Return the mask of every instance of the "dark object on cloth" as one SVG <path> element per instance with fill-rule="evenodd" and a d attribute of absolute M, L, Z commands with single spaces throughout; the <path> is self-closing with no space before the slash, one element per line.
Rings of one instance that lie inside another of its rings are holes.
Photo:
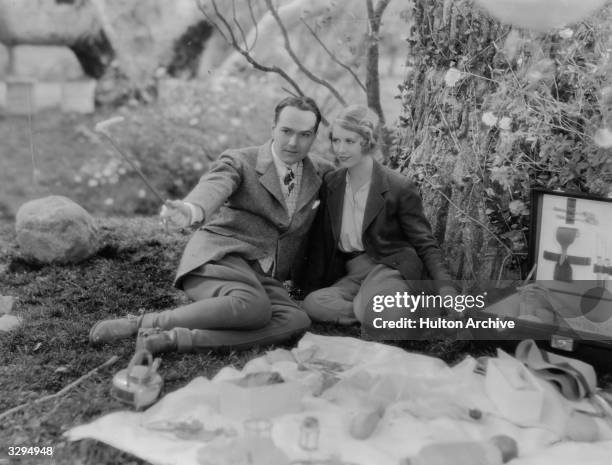
<path fill-rule="evenodd" d="M 237 380 L 233 380 L 232 383 L 242 387 L 250 387 L 263 386 L 282 383 L 285 381 L 278 372 L 256 372 L 254 373 L 250 373 L 243 377 Z"/>

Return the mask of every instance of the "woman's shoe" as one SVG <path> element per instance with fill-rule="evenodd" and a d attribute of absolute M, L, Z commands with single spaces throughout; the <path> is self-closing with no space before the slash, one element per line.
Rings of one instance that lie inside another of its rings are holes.
<path fill-rule="evenodd" d="M 154 354 L 164 352 L 178 351 L 176 331 L 172 330 L 165 331 L 158 328 L 141 328 L 138 332 L 136 347 L 136 351 L 144 349 Z"/>
<path fill-rule="evenodd" d="M 129 315 L 125 318 L 114 319 L 99 321 L 90 329 L 89 338 L 91 344 L 96 345 L 113 342 L 122 339 L 131 337 L 137 333 L 140 322 L 140 316 Z"/>

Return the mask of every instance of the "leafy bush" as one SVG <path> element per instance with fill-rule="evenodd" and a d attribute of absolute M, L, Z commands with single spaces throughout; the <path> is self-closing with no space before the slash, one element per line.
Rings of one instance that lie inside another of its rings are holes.
<path fill-rule="evenodd" d="M 441 231 L 458 277 L 490 279 L 508 265 L 524 267 L 527 251 L 527 236 L 529 224 L 529 192 L 532 187 L 585 192 L 595 195 L 607 195 L 612 189 L 611 129 L 610 106 L 612 91 L 607 81 L 611 67 L 609 52 L 612 41 L 611 12 L 609 8 L 592 20 L 540 35 L 503 26 L 482 15 L 467 1 L 460 0 L 448 8 L 430 0 L 415 0 L 411 27 L 409 61 L 414 67 L 401 87 L 404 110 L 401 121 L 396 156 L 392 161 L 420 181 L 427 201 L 433 205 L 431 213 L 435 230 Z M 487 268 L 486 255 L 493 256 L 502 269 Z M 442 208 L 437 197 L 443 197 L 452 207 Z"/>
<path fill-rule="evenodd" d="M 158 84 L 158 100 L 148 105 L 135 104 L 119 109 L 126 121 L 111 127 L 110 132 L 120 148 L 130 157 L 165 198 L 181 198 L 194 186 L 213 160 L 225 149 L 263 144 L 271 132 L 273 107 L 282 96 L 279 88 L 270 85 L 267 77 L 260 75 L 242 78 L 229 76 L 208 81 L 188 81 L 173 79 L 162 79 Z M 96 210 L 101 208 L 109 214 L 155 214 L 159 209 L 159 202 L 146 188 L 130 164 L 109 147 L 104 156 L 89 159 L 81 166 L 75 179 L 76 189 L 88 190 L 98 202 L 90 207 Z"/>

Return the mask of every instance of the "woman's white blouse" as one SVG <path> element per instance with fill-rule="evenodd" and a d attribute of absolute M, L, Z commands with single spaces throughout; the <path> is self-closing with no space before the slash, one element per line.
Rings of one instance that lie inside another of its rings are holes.
<path fill-rule="evenodd" d="M 366 204 L 370 188 L 371 181 L 369 181 L 362 186 L 354 193 L 352 189 L 349 175 L 347 171 L 346 180 L 346 186 L 342 214 L 341 229 L 339 239 L 339 249 L 345 252 L 365 251 L 362 241 L 362 229 Z"/>

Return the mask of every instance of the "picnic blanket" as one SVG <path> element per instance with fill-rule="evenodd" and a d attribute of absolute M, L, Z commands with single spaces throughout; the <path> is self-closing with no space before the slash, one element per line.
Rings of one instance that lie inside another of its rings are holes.
<path fill-rule="evenodd" d="M 549 383 L 534 376 L 530 381 L 537 384 L 542 407 L 540 414 L 521 418 L 508 418 L 502 406 L 490 396 L 491 382 L 477 370 L 477 361 L 470 356 L 451 368 L 440 359 L 406 351 L 400 348 L 346 337 L 322 336 L 307 333 L 292 351 L 277 349 L 248 362 L 242 370 L 225 366 L 212 380 L 197 377 L 184 387 L 169 394 L 144 412 L 121 411 L 108 414 L 90 423 L 73 428 L 66 433 L 69 440 L 96 439 L 155 464 L 202 465 L 200 458 L 220 445 L 244 434 L 245 421 L 251 418 L 270 418 L 270 436 L 277 448 L 293 461 L 336 458 L 342 462 L 364 465 L 397 465 L 402 458 L 413 456 L 425 445 L 437 442 L 483 440 L 499 434 L 507 435 L 518 441 L 519 457 L 509 462 L 513 465 L 541 465 L 608 464 L 612 453 L 612 432 L 605 420 L 597 419 L 601 441 L 589 443 L 569 442 L 565 440 L 567 422 L 576 408 L 588 410 L 590 406 L 583 401 L 568 401 Z M 384 414 L 370 437 L 356 440 L 349 432 L 352 419 L 365 409 L 383 408 Z M 300 445 L 300 428 L 305 417 L 316 417 L 320 432 L 316 450 L 305 450 Z M 275 372 L 285 382 L 257 387 L 238 386 L 235 381 Z M 204 426 L 204 433 L 190 434 L 180 428 L 195 422 Z"/>

